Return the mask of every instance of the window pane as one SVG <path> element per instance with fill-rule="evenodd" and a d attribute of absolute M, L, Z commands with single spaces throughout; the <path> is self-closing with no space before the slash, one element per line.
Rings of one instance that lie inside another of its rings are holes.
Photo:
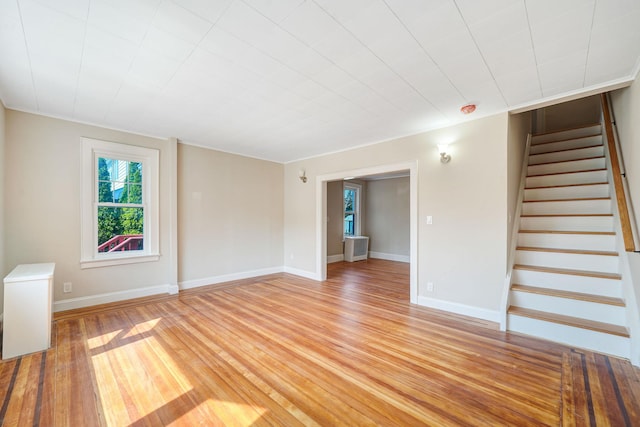
<path fill-rule="evenodd" d="M 344 220 L 344 234 L 347 235 L 354 235 L 354 223 L 355 215 L 351 213 L 345 213 Z"/>
<path fill-rule="evenodd" d="M 142 204 L 142 185 L 140 184 L 129 183 L 126 187 L 127 191 L 126 195 L 128 199 L 128 203 L 133 203 Z"/>
<path fill-rule="evenodd" d="M 142 163 L 116 159 L 104 158 L 98 158 L 98 202 L 117 203 L 129 203 L 142 204 Z"/>
<path fill-rule="evenodd" d="M 143 208 L 130 208 L 108 207 L 98 206 L 98 252 L 105 252 L 128 251 L 143 250 L 143 242 L 144 238 L 143 233 L 144 228 L 143 217 Z"/>
<path fill-rule="evenodd" d="M 111 180 L 111 174 L 109 170 L 109 165 L 110 159 L 99 158 L 98 165 L 98 202 L 114 202 L 113 189 L 113 183 Z"/>
<path fill-rule="evenodd" d="M 142 203 L 142 164 L 137 162 L 128 162 L 126 182 L 125 190 L 126 194 L 123 194 L 123 199 L 122 203 Z"/>
<path fill-rule="evenodd" d="M 355 190 L 351 189 L 345 189 L 344 192 L 344 208 L 345 212 L 353 212 L 354 210 Z"/>

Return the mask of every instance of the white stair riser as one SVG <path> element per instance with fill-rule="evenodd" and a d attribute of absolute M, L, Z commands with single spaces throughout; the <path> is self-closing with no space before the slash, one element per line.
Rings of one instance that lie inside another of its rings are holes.
<path fill-rule="evenodd" d="M 597 124 L 592 126 L 551 133 L 540 135 L 536 135 L 532 137 L 532 145 L 535 145 L 547 142 L 554 141 L 563 140 L 573 138 L 578 138 L 591 135 L 601 134 L 602 130 L 600 124 Z"/>
<path fill-rule="evenodd" d="M 541 176 L 535 176 L 527 177 L 525 185 L 526 188 L 551 186 L 558 185 L 592 184 L 590 183 L 607 182 L 607 174 L 606 170 L 600 170 L 596 171 L 568 173 L 564 174 Z"/>
<path fill-rule="evenodd" d="M 518 238 L 518 246 L 547 248 L 564 249 L 595 250 L 614 251 L 616 247 L 616 235 L 569 234 L 535 233 L 519 233 Z"/>
<path fill-rule="evenodd" d="M 594 146 L 601 145 L 603 141 L 601 134 L 592 136 L 580 138 L 547 143 L 532 145 L 530 149 L 530 154 L 537 154 L 581 148 L 585 148 Z"/>
<path fill-rule="evenodd" d="M 608 216 L 604 217 L 521 217 L 520 222 L 520 229 L 527 230 L 546 230 L 569 231 L 597 231 L 610 232 L 614 231 L 613 226 L 613 217 Z"/>
<path fill-rule="evenodd" d="M 605 158 L 595 158 L 593 159 L 588 159 L 546 164 L 538 165 L 529 165 L 527 169 L 527 176 L 562 173 L 569 172 L 583 171 L 601 169 L 605 168 Z"/>
<path fill-rule="evenodd" d="M 543 338 L 576 347 L 588 349 L 625 358 L 630 358 L 630 340 L 624 337 L 563 325 L 553 323 L 510 314 L 508 317 L 508 329 L 514 331 Z"/>
<path fill-rule="evenodd" d="M 626 326 L 626 318 L 625 307 L 615 306 L 573 299 L 569 299 L 527 292 L 523 292 L 515 290 L 511 294 L 510 304 L 518 307 L 559 314 L 617 325 Z"/>
<path fill-rule="evenodd" d="M 622 298 L 622 284 L 621 280 L 608 279 L 595 277 L 560 274 L 551 273 L 527 270 L 514 269 L 512 275 L 512 283 L 531 286 L 537 286 L 545 288 L 584 293 L 603 296 Z"/>
<path fill-rule="evenodd" d="M 587 198 L 596 198 L 609 197 L 610 191 L 608 184 L 599 184 L 597 185 L 587 185 L 564 187 L 540 188 L 525 188 L 524 193 L 524 201 L 541 200 L 553 200 Z"/>
<path fill-rule="evenodd" d="M 565 214 L 608 214 L 612 213 L 612 208 L 611 199 L 602 199 L 600 200 L 582 200 L 560 201 L 542 201 L 524 202 L 522 206 L 522 215 Z"/>
<path fill-rule="evenodd" d="M 530 155 L 529 160 L 529 165 L 533 165 L 538 164 L 554 162 L 561 162 L 571 160 L 584 159 L 596 157 L 604 155 L 604 146 L 593 147 L 564 151 L 563 151 L 533 155 Z"/>
<path fill-rule="evenodd" d="M 615 256 L 595 255 L 564 253 L 546 252 L 522 250 L 517 250 L 515 258 L 516 264 L 557 268 L 598 272 L 615 273 L 619 273 L 619 257 Z"/>

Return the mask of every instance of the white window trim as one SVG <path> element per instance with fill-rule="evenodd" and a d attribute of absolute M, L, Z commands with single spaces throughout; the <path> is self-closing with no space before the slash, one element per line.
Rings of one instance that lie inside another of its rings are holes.
<path fill-rule="evenodd" d="M 160 257 L 159 250 L 159 150 L 149 148 L 87 138 L 81 138 L 82 147 L 81 190 L 81 254 L 80 265 L 82 269 L 153 261 L 157 261 Z M 98 189 L 98 157 L 121 159 L 142 163 L 143 167 L 144 240 L 143 251 L 127 251 L 115 253 L 98 253 L 97 199 Z"/>
<path fill-rule="evenodd" d="M 351 237 L 351 235 L 344 234 L 344 216 L 345 212 L 344 199 L 344 190 L 348 189 L 352 189 L 356 190 L 356 199 L 354 202 L 355 207 L 354 211 L 356 220 L 354 226 L 354 232 L 353 236 L 361 236 L 361 205 L 360 207 L 361 201 L 362 185 L 355 183 L 350 183 L 344 182 L 342 194 L 343 206 L 343 226 L 342 224 L 343 232 L 343 242 L 346 237 Z"/>

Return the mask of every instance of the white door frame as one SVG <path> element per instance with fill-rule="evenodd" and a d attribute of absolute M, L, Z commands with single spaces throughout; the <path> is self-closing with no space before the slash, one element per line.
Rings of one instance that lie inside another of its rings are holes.
<path fill-rule="evenodd" d="M 410 162 L 376 166 L 360 169 L 350 170 L 316 176 L 316 277 L 322 281 L 326 280 L 327 274 L 327 257 L 326 253 L 327 243 L 327 181 L 343 180 L 348 177 L 358 177 L 409 170 L 410 176 L 410 301 L 413 305 L 418 303 L 418 204 L 418 168 L 417 161 Z"/>

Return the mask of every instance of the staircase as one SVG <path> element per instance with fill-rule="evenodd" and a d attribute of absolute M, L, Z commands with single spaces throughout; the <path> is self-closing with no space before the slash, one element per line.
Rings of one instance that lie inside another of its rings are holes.
<path fill-rule="evenodd" d="M 531 142 L 527 173 L 521 209 L 520 226 L 511 282 L 507 315 L 508 329 L 519 332 L 623 357 L 630 357 L 630 343 L 619 258 L 613 211 L 612 189 L 609 182 L 601 126 L 600 124 L 577 129 L 533 136 Z"/>

